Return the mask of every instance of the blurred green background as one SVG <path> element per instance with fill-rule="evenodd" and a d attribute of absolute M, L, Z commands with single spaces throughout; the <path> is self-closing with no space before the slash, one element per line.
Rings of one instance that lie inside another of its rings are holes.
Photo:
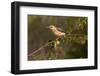
<path fill-rule="evenodd" d="M 88 18 L 86 17 L 81 17 L 65 16 L 51 16 L 35 15 L 28 15 L 28 60 L 47 60 L 64 59 L 72 59 L 87 58 L 88 56 L 88 48 L 87 41 L 88 43 L 87 37 L 88 25 Z M 46 27 L 50 26 L 51 25 L 55 25 L 54 26 L 64 29 L 62 30 L 67 34 L 65 35 L 69 34 L 71 35 L 64 37 L 66 38 L 61 38 L 59 41 L 58 39 L 59 45 L 57 45 L 56 36 L 52 33 L 53 32 Z M 35 51 L 38 49 L 45 45 L 45 44 L 49 42 L 50 41 L 54 41 L 54 42 L 43 48 L 38 51 Z M 55 45 L 56 43 L 56 47 Z"/>

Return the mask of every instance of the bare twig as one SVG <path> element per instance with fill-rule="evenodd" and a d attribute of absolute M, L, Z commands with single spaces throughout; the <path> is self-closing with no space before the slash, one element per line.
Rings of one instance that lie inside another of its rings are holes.
<path fill-rule="evenodd" d="M 54 41 L 50 41 L 52 42 L 49 42 L 42 46 L 36 50 L 34 51 L 30 54 L 27 56 L 31 56 L 36 53 L 40 50 L 48 45 Z"/>

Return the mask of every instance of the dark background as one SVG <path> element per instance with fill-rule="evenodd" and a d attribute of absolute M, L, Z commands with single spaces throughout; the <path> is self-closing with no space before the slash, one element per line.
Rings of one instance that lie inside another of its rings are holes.
<path fill-rule="evenodd" d="M 70 34 L 70 37 L 63 38 L 62 40 L 60 40 L 60 45 L 56 47 L 56 50 L 53 46 L 53 48 L 49 47 L 45 47 L 41 49 L 37 52 L 30 56 L 28 56 L 28 60 L 46 60 L 50 59 L 48 60 L 61 59 L 72 59 L 83 58 L 87 58 L 88 56 L 87 57 L 88 52 L 87 47 L 87 36 L 88 18 L 86 17 L 79 17 L 63 16 L 50 16 L 34 15 L 28 15 L 28 55 L 34 52 L 39 48 L 44 45 L 50 40 L 52 41 L 56 39 L 56 37 L 52 32 L 52 31 L 47 28 L 47 27 L 51 25 L 55 25 L 55 26 L 63 29 L 63 31 L 67 34 L 65 35 Z M 62 41 L 63 40 L 63 43 Z"/>

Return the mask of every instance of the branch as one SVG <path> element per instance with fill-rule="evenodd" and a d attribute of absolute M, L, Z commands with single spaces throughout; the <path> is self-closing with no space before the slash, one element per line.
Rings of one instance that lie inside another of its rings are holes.
<path fill-rule="evenodd" d="M 40 50 L 48 45 L 53 42 L 55 41 L 50 41 L 52 42 L 49 42 L 39 48 L 28 55 L 29 56 L 31 56 L 36 53 Z M 55 38 L 58 39 L 60 38 Z"/>

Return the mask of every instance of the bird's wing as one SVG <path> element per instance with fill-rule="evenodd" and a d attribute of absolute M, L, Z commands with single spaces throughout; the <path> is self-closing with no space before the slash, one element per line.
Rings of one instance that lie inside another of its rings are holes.
<path fill-rule="evenodd" d="M 65 31 L 61 28 L 57 27 L 57 30 L 63 32 Z"/>

